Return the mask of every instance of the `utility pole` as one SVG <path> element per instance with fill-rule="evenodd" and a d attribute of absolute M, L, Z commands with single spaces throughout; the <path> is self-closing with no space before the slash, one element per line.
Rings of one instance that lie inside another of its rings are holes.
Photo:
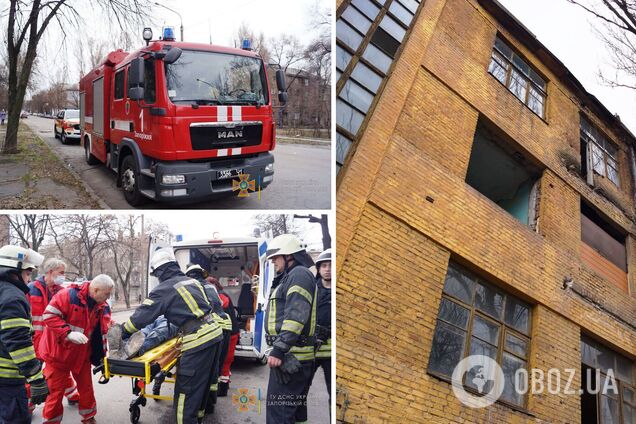
<path fill-rule="evenodd" d="M 328 223 L 328 217 L 326 214 L 322 214 L 319 218 L 312 215 L 298 215 L 294 214 L 294 218 L 304 219 L 308 219 L 308 222 L 313 223 L 320 223 L 322 231 L 323 250 L 331 248 L 331 237 L 329 232 Z"/>
<path fill-rule="evenodd" d="M 160 7 L 162 7 L 178 15 L 180 20 L 180 34 L 181 42 L 185 41 L 184 40 L 184 38 L 183 31 L 184 33 L 183 21 L 181 16 L 179 12 L 157 2 L 154 3 L 154 4 Z"/>

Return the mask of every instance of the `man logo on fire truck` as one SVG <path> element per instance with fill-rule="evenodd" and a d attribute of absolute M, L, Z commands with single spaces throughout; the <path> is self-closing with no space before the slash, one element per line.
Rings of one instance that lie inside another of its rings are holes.
<path fill-rule="evenodd" d="M 161 201 L 194 201 L 233 193 L 232 179 L 247 173 L 259 181 L 261 191 L 273 181 L 274 169 L 275 127 L 264 61 L 244 42 L 242 50 L 198 43 L 176 42 L 171 28 L 167 28 L 160 40 L 151 41 L 152 32 L 148 27 L 144 31 L 145 46 L 130 54 L 121 50 L 109 53 L 104 61 L 80 80 L 80 116 L 81 140 L 88 164 L 103 163 L 117 174 L 117 185 L 121 187 L 128 203 L 135 207 L 150 199 Z M 282 105 L 287 99 L 284 72 L 279 70 L 276 75 L 279 99 Z"/>

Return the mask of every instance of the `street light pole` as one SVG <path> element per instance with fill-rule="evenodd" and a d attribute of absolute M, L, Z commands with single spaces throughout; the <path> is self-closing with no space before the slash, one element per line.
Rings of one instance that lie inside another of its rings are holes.
<path fill-rule="evenodd" d="M 183 32 L 184 30 L 183 25 L 183 21 L 181 16 L 179 12 L 157 2 L 153 3 L 158 6 L 162 7 L 178 15 L 180 19 L 180 32 L 181 42 L 183 42 L 184 41 L 183 36 Z"/>

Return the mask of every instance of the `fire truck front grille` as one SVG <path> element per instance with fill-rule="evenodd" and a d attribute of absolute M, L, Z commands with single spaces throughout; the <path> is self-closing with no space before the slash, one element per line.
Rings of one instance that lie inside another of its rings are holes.
<path fill-rule="evenodd" d="M 233 148 L 257 145 L 261 143 L 262 133 L 262 123 L 247 124 L 243 125 L 239 122 L 226 125 L 214 123 L 191 124 L 190 129 L 190 135 L 193 150 L 203 150 Z"/>

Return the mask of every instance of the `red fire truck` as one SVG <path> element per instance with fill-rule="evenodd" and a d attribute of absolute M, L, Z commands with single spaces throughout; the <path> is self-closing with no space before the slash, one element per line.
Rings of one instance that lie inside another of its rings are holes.
<path fill-rule="evenodd" d="M 271 152 L 275 146 L 275 126 L 265 65 L 260 57 L 249 49 L 249 43 L 244 41 L 242 49 L 175 41 L 171 28 L 166 29 L 161 40 L 151 42 L 152 32 L 147 27 L 143 32 L 146 46 L 132 53 L 119 50 L 109 53 L 103 62 L 80 80 L 80 116 L 81 140 L 87 162 L 93 165 L 101 162 L 117 173 L 117 185 L 121 187 L 128 203 L 136 207 L 148 199 L 159 201 L 193 201 L 230 193 L 241 175 L 248 174 L 258 191 L 272 183 L 274 158 Z M 283 104 L 287 98 L 283 71 L 276 74 L 279 99 Z"/>

